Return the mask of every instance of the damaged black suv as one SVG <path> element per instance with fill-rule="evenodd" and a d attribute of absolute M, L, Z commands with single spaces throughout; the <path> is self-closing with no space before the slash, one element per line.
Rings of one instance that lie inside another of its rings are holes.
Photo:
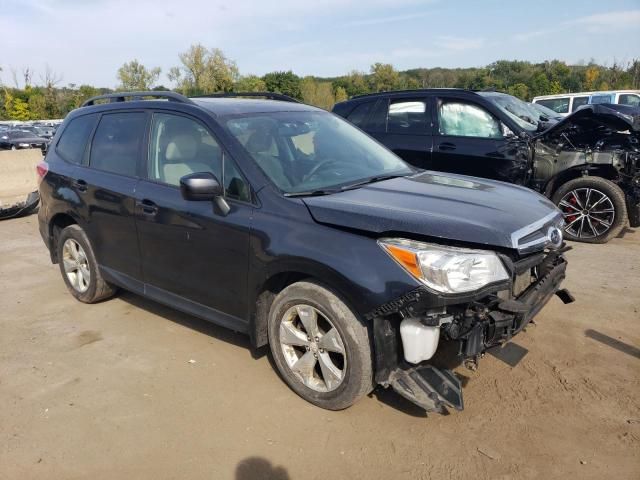
<path fill-rule="evenodd" d="M 420 168 L 484 177 L 527 186 L 549 197 L 564 213 L 566 239 L 594 243 L 604 243 L 620 233 L 627 221 L 633 227 L 640 226 L 640 108 L 623 105 L 587 105 L 553 125 L 533 107 L 510 95 L 496 92 L 482 92 L 457 89 L 427 89 L 382 93 L 360 96 L 334 106 L 334 112 L 346 118 L 380 141 L 408 162 Z"/>
<path fill-rule="evenodd" d="M 561 212 L 546 198 L 528 189 L 489 180 L 417 170 L 338 116 L 275 94 L 262 95 L 272 99 L 224 98 L 187 98 L 171 92 L 142 92 L 99 96 L 68 115 L 38 169 L 41 181 L 40 233 L 72 296 L 87 304 L 107 299 L 120 287 L 250 336 L 253 347 L 269 346 L 276 366 L 285 382 L 302 398 L 327 409 L 344 409 L 378 385 L 390 386 L 429 412 L 463 407 L 460 381 L 451 371 L 436 364 L 446 345 L 455 347 L 457 361 L 475 362 L 486 349 L 505 343 L 522 330 L 555 293 L 566 303 L 573 299 L 560 285 L 566 275 Z"/>

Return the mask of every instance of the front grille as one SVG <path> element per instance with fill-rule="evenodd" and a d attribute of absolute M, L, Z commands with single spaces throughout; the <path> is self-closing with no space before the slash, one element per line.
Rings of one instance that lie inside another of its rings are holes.
<path fill-rule="evenodd" d="M 563 221 L 562 213 L 558 211 L 554 211 L 540 220 L 518 230 L 511 235 L 512 244 L 513 248 L 517 249 L 520 254 L 524 254 L 536 251 L 540 251 L 551 245 L 550 232 L 557 227 L 562 233 Z"/>

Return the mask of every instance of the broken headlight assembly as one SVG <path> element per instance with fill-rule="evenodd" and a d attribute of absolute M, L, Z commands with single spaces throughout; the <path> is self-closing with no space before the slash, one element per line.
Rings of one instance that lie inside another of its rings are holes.
<path fill-rule="evenodd" d="M 414 277 L 432 290 L 446 294 L 456 294 L 472 292 L 480 289 L 490 284 L 506 280 L 510 278 L 502 262 L 495 252 L 490 251 L 451 247 L 399 238 L 383 238 L 378 241 L 379 245 L 401 266 Z"/>

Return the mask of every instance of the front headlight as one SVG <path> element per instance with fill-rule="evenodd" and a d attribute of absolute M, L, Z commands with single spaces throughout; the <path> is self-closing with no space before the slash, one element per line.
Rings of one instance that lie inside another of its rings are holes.
<path fill-rule="evenodd" d="M 383 238 L 378 241 L 382 248 L 398 263 L 413 276 L 430 288 L 441 293 L 453 294 L 470 292 L 475 291 L 489 284 L 510 279 L 501 259 L 493 252 L 489 251 L 450 247 L 399 238 Z"/>

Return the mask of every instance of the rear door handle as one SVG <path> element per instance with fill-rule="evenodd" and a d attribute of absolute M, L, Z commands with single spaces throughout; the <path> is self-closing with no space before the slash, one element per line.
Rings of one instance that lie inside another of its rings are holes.
<path fill-rule="evenodd" d="M 442 151 L 452 151 L 456 149 L 456 145 L 450 142 L 444 142 L 438 145 L 438 149 Z"/>
<path fill-rule="evenodd" d="M 144 199 L 140 201 L 139 200 L 138 205 L 143 215 L 153 216 L 157 214 L 158 210 L 156 203 L 148 199 Z"/>
<path fill-rule="evenodd" d="M 81 179 L 80 179 L 73 181 L 73 185 L 77 188 L 76 189 L 81 192 L 86 192 L 88 187 L 88 186 L 87 182 Z"/>

